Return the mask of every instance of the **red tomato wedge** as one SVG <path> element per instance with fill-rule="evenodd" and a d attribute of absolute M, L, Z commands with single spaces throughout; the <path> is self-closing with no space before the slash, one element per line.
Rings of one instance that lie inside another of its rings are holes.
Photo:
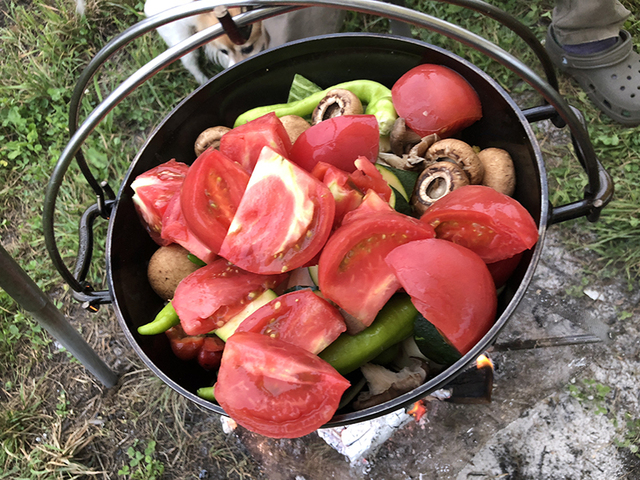
<path fill-rule="evenodd" d="M 165 333 L 170 342 L 171 348 L 175 356 L 184 361 L 192 360 L 197 357 L 204 343 L 205 336 L 193 336 L 187 335 L 181 325 L 176 325 L 176 326 L 169 328 Z"/>
<path fill-rule="evenodd" d="M 131 186 L 134 192 L 132 199 L 137 212 L 145 228 L 155 242 L 162 246 L 167 246 L 170 242 L 161 237 L 162 219 L 171 198 L 179 192 L 189 167 L 185 164 L 172 159 L 168 162 L 151 169 L 136 177 Z"/>
<path fill-rule="evenodd" d="M 365 157 L 359 157 L 355 162 L 356 169 L 350 176 L 351 180 L 358 188 L 362 192 L 366 194 L 369 190 L 375 191 L 381 198 L 387 202 L 390 201 L 392 192 L 391 188 L 382 176 L 379 170 Z"/>
<path fill-rule="evenodd" d="M 222 326 L 231 318 L 245 308 L 247 303 L 266 290 L 274 287 L 283 280 L 285 276 L 267 276 L 250 273 L 230 264 L 225 259 L 220 259 L 199 269 L 182 280 L 176 289 L 172 304 L 180 319 L 184 331 L 189 335 L 195 335 L 207 333 Z"/>
<path fill-rule="evenodd" d="M 519 264 L 524 253 L 519 253 L 512 257 L 492 263 L 486 264 L 494 280 L 497 289 L 502 287 L 512 275 Z"/>
<path fill-rule="evenodd" d="M 328 302 L 314 293 L 309 289 L 289 293 L 278 297 L 257 310 L 241 323 L 235 332 L 252 332 L 270 336 L 298 346 L 314 354 L 318 354 L 338 337 L 342 332 L 346 331 L 346 326 L 343 318 L 339 311 Z"/>
<path fill-rule="evenodd" d="M 287 272 L 304 265 L 321 251 L 331 230 L 335 209 L 335 203 L 327 187 L 311 175 L 269 148 L 265 147 L 256 165 L 236 214 L 220 249 L 220 255 L 241 268 L 254 273 L 271 274 Z"/>
<path fill-rule="evenodd" d="M 375 213 L 395 213 L 395 210 L 386 202 L 373 190 L 369 190 L 358 207 L 345 215 L 341 225 L 345 225 L 360 218 L 364 218 Z"/>
<path fill-rule="evenodd" d="M 220 143 L 220 151 L 231 160 L 238 163 L 250 174 L 255 166 L 263 147 L 268 146 L 281 155 L 288 159 L 292 144 L 282 123 L 275 113 L 272 112 L 238 127 L 236 127 L 222 136 Z"/>
<path fill-rule="evenodd" d="M 348 173 L 338 168 L 323 162 L 319 162 L 311 173 L 315 177 L 322 181 L 329 189 L 334 199 L 335 203 L 334 228 L 339 227 L 345 215 L 359 206 L 363 199 L 363 194 L 357 186 L 352 181 Z M 367 163 L 371 162 L 365 159 Z"/>
<path fill-rule="evenodd" d="M 395 249 L 386 256 L 386 263 L 391 267 L 405 291 L 411 296 L 413 304 L 424 317 L 435 326 L 458 351 L 464 355 L 486 334 L 495 321 L 497 306 L 497 297 L 494 282 L 486 265 L 479 256 L 464 247 L 440 239 L 428 239 L 410 242 Z"/>
<path fill-rule="evenodd" d="M 422 137 L 435 133 L 442 137 L 450 137 L 479 120 L 482 116 L 482 107 L 479 97 L 471 85 L 458 73 L 442 65 L 424 64 L 412 69 L 403 75 L 392 87 L 392 95 L 393 103 L 399 116 L 405 118 L 406 124 Z"/>
<path fill-rule="evenodd" d="M 249 181 L 249 175 L 236 163 L 230 160 L 217 150 L 208 149 L 197 158 L 191 167 L 184 181 L 181 192 L 181 205 L 185 220 L 191 231 L 206 245 L 214 252 L 218 252 Z"/>
<path fill-rule="evenodd" d="M 329 239 L 320 256 L 318 273 L 320 290 L 327 299 L 336 303 L 351 316 L 346 318 L 349 333 L 357 333 L 371 324 L 379 311 L 400 286 L 392 270 L 384 259 L 392 250 L 405 243 L 419 239 L 432 238 L 434 233 L 430 226 L 410 217 L 392 211 L 388 212 L 373 212 L 358 217 L 337 229 Z M 362 206 L 351 213 L 357 213 Z"/>
<path fill-rule="evenodd" d="M 198 364 L 206 370 L 212 370 L 217 369 L 220 365 L 225 344 L 220 338 L 213 336 L 205 336 L 201 349 L 199 350 L 197 358 Z"/>
<path fill-rule="evenodd" d="M 216 399 L 227 413 L 241 425 L 253 432 L 274 438 L 296 438 L 310 434 L 330 420 L 336 411 L 343 393 L 351 384 L 325 361 L 301 348 L 278 339 L 252 332 L 242 332 L 233 334 L 226 343 L 215 389 Z"/>
<path fill-rule="evenodd" d="M 162 220 L 162 226 L 161 237 L 169 243 L 176 243 L 182 246 L 187 250 L 205 263 L 210 263 L 218 257 L 216 253 L 212 252 L 210 248 L 198 239 L 188 227 L 182 213 L 180 195 L 176 194 L 170 201 Z"/>
<path fill-rule="evenodd" d="M 355 170 L 354 162 L 360 156 L 367 157 L 371 163 L 375 162 L 378 155 L 379 143 L 379 129 L 377 119 L 372 115 L 346 115 L 327 119 L 305 130 L 298 138 L 293 145 L 289 157 L 292 161 L 310 173 L 318 162 L 324 162 L 335 166 L 349 173 Z"/>
<path fill-rule="evenodd" d="M 434 227 L 437 238 L 448 240 L 468 248 L 475 252 L 487 263 L 492 263 L 509 258 L 534 246 L 538 239 L 538 230 L 534 220 L 526 209 L 514 199 L 489 187 L 477 185 L 469 185 L 457 189 L 441 198 L 424 213 L 420 220 Z"/>

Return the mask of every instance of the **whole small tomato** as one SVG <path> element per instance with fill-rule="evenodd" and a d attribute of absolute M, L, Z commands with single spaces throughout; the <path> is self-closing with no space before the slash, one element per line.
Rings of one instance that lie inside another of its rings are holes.
<path fill-rule="evenodd" d="M 393 103 L 399 116 L 404 118 L 407 126 L 423 137 L 435 133 L 442 137 L 450 137 L 482 118 L 482 105 L 476 92 L 470 84 L 458 73 L 442 65 L 422 64 L 408 71 L 395 83 L 392 89 L 392 95 Z"/>

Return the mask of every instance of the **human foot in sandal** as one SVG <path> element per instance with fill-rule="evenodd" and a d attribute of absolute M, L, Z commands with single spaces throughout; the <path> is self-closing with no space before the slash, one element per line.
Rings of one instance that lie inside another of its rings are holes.
<path fill-rule="evenodd" d="M 545 47 L 553 63 L 561 70 L 572 76 L 580 85 L 599 109 L 615 121 L 626 126 L 635 126 L 640 124 L 640 55 L 634 51 L 630 34 L 623 29 L 618 38 L 589 44 L 562 46 L 555 37 L 553 25 L 548 28 Z"/>

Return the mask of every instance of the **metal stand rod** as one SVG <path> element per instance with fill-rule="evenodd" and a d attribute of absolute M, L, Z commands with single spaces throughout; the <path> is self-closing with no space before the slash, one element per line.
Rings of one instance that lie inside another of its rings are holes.
<path fill-rule="evenodd" d="M 49 298 L 11 257 L 0 243 L 0 287 L 4 290 L 24 309 L 28 312 L 55 338 L 99 380 L 102 384 L 108 388 L 112 387 L 117 383 L 118 377 L 102 360 L 83 338 L 70 324 L 65 317 Z"/>

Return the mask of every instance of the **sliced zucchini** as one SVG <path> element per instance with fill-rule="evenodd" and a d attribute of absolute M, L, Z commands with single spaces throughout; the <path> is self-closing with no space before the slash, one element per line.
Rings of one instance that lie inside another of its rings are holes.
<path fill-rule="evenodd" d="M 308 267 L 308 272 L 313 282 L 316 286 L 319 286 L 318 267 L 319 266 L 316 265 Z"/>
<path fill-rule="evenodd" d="M 271 290 L 266 290 L 265 292 L 256 298 L 250 303 L 238 314 L 232 318 L 223 326 L 213 331 L 221 339 L 226 342 L 231 335 L 235 332 L 238 327 L 244 320 L 261 307 L 278 297 L 277 294 Z"/>
<path fill-rule="evenodd" d="M 417 346 L 424 355 L 435 363 L 445 366 L 450 366 L 461 358 L 461 354 L 444 338 L 434 325 L 429 322 L 424 316 L 418 315 L 415 321 L 414 330 L 414 336 Z"/>
<path fill-rule="evenodd" d="M 395 173 L 390 169 L 392 168 L 379 164 L 375 164 L 376 167 L 381 174 L 383 178 L 392 189 L 399 193 L 408 203 L 409 200 L 409 196 L 403 184 Z"/>

